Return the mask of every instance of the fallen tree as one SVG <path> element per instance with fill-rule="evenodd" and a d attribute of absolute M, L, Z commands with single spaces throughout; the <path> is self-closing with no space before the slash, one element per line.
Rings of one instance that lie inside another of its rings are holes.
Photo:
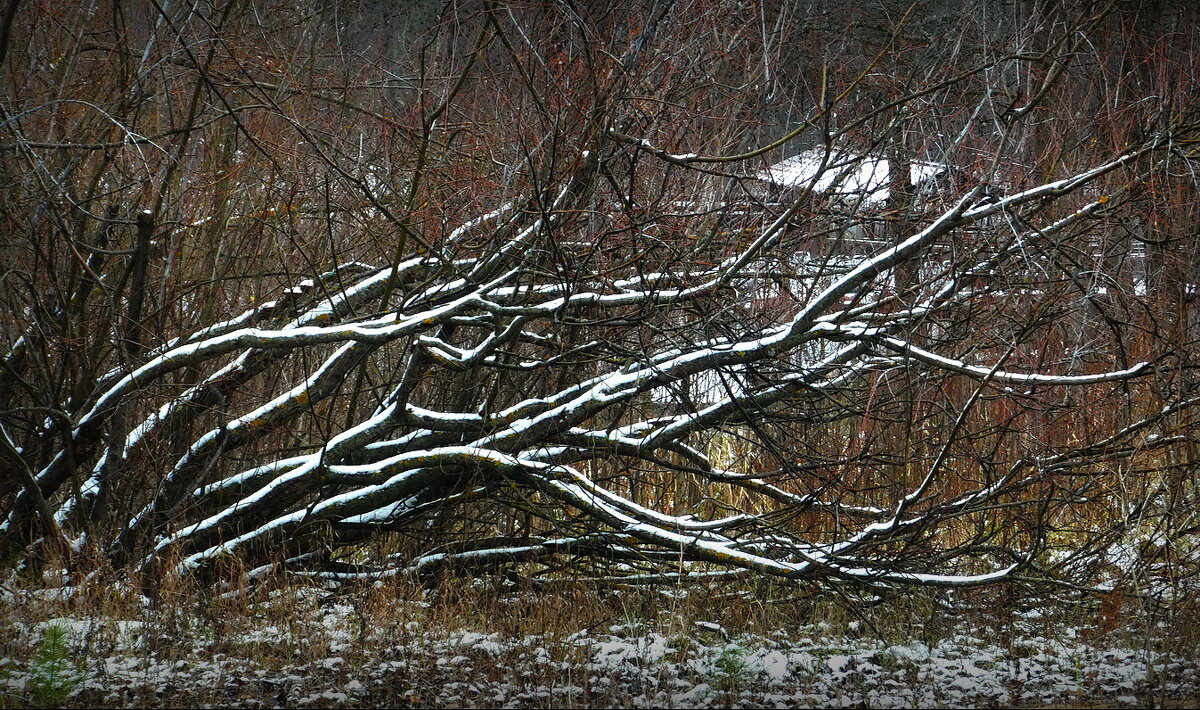
<path fill-rule="evenodd" d="M 2 456 L 11 471 L 0 539 L 17 559 L 93 550 L 118 569 L 207 573 L 235 559 L 251 580 L 279 571 L 337 579 L 495 572 L 532 583 L 566 578 L 605 583 L 649 583 L 744 575 L 893 584 L 967 585 L 1032 574 L 1086 583 L 1115 541 L 1146 520 L 1173 520 L 1155 540 L 1184 540 L 1196 524 L 1174 517 L 1190 499 L 1195 390 L 1187 272 L 1172 261 L 1195 243 L 1188 208 L 1198 124 L 1177 104 L 1148 113 L 1115 148 L 1046 142 L 1069 123 L 1052 99 L 1110 15 L 1030 19 L 1017 30 L 1056 29 L 1039 52 L 994 43 L 965 57 L 937 55 L 883 86 L 871 79 L 883 62 L 899 72 L 908 15 L 844 78 L 824 74 L 796 129 L 736 155 L 715 147 L 754 136 L 745 125 L 698 139 L 709 124 L 708 88 L 681 89 L 676 108 L 647 108 L 645 95 L 663 71 L 677 71 L 674 87 L 714 70 L 680 62 L 674 50 L 709 34 L 669 8 L 620 44 L 597 45 L 612 19 L 549 13 L 570 42 L 560 55 L 522 33 L 539 19 L 483 7 L 450 37 L 446 18 L 425 46 L 441 58 L 437 80 L 422 63 L 403 120 L 311 84 L 268 81 L 225 42 L 249 18 L 225 8 L 206 56 L 173 16 L 161 14 L 162 62 L 194 80 L 191 109 L 173 144 L 114 118 L 123 134 L 118 147 L 56 146 L 29 138 L 38 109 L 6 101 L 7 160 L 31 166 L 21 189 L 43 194 L 14 281 L 3 373 Z M 284 146 L 267 144 L 271 131 L 289 133 L 323 175 L 315 199 L 299 170 L 285 197 L 231 166 L 242 143 L 283 172 Z M 172 281 L 233 241 L 283 264 L 276 273 L 238 272 L 240 308 L 221 307 L 222 280 Z M 376 128 L 395 127 L 403 146 L 372 155 L 310 121 L 306 111 L 333 103 Z M 104 176 L 147 145 L 164 154 L 160 165 L 137 153 L 131 161 L 174 185 L 133 215 L 120 212 L 139 179 L 105 199 Z M 801 178 L 781 182 L 764 160 L 805 144 L 810 162 Z M 199 189 L 177 182 L 200 153 L 222 177 Z M 36 256 L 43 247 L 73 265 L 69 277 L 56 281 Z M 1030 90 L 1009 105 L 996 88 L 1017 74 Z M 151 263 L 151 250 L 168 241 L 174 250 L 166 265 Z M 128 233 L 130 248 L 115 251 L 98 237 Z M 89 197 L 56 176 L 80 180 L 93 168 Z M 375 236 L 368 249 L 347 240 L 355 230 Z M 518 123 L 508 144 L 496 118 Z M 115 205 L 104 217 L 89 207 L 98 198 Z M 486 103 L 501 86 L 517 99 Z M 937 107 L 966 107 L 944 120 Z"/>

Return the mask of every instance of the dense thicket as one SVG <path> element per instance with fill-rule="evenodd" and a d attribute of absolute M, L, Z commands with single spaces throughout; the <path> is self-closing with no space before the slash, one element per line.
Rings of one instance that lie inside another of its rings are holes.
<path fill-rule="evenodd" d="M 8 4 L 2 40 L 0 409 L 0 541 L 12 561 L 96 559 L 149 574 L 240 569 L 253 580 L 278 570 L 336 578 L 498 572 L 534 583 L 570 577 L 629 583 L 750 574 L 879 584 L 969 584 L 1025 575 L 1092 584 L 1108 566 L 1166 562 L 1177 577 L 1195 552 L 1197 155 L 1198 17 L 1172 4 L 736 2 L 585 3 L 179 2 Z"/>

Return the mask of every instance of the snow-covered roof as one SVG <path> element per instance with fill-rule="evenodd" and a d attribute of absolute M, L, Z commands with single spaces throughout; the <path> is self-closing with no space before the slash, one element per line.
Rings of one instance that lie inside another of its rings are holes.
<path fill-rule="evenodd" d="M 878 156 L 834 152 L 825 160 L 826 148 L 815 148 L 783 160 L 756 174 L 757 179 L 783 187 L 803 188 L 815 179 L 814 192 L 859 196 L 864 203 L 877 203 L 886 201 L 890 194 L 891 168 L 889 159 Z M 945 171 L 946 165 L 928 162 L 915 162 L 910 165 L 910 184 L 917 185 Z"/>

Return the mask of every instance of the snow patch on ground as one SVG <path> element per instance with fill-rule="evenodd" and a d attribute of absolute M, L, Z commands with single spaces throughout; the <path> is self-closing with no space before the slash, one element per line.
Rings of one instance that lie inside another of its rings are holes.
<path fill-rule="evenodd" d="M 62 629 L 70 651 L 68 660 L 83 676 L 71 691 L 73 698 L 110 705 L 187 704 L 189 698 L 243 705 L 332 706 L 371 704 L 465 705 L 472 706 L 620 705 L 634 707 L 831 707 L 993 706 L 1086 703 L 1139 706 L 1149 699 L 1185 699 L 1200 696 L 1200 657 L 1155 650 L 1154 643 L 1133 644 L 1110 635 L 1091 636 L 1076 627 L 1055 628 L 1035 614 L 1012 614 L 1005 626 L 985 630 L 948 619 L 939 639 L 882 640 L 858 626 L 836 634 L 824 624 L 782 629 L 768 636 L 735 633 L 712 623 L 670 634 L 634 622 L 563 636 L 544 634 L 509 636 L 496 632 L 423 628 L 418 622 L 367 625 L 350 605 L 314 606 L 310 617 L 229 632 L 196 627 L 170 630 L 151 622 L 62 617 L 34 623 L 0 620 L 0 632 L 11 657 L 0 658 L 0 693 L 28 698 L 34 687 L 33 653 L 51 626 Z M 179 653 L 169 659 L 146 649 L 162 647 L 163 634 L 176 633 Z M 1167 628 L 1154 631 L 1169 639 Z"/>

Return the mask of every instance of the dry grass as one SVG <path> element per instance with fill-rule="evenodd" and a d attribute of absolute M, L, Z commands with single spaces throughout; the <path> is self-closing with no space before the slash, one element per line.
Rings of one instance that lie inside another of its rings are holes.
<path fill-rule="evenodd" d="M 1033 668 L 1055 654 L 1059 677 L 1079 665 L 1073 689 L 1006 676 L 993 689 L 1005 703 L 1096 700 L 1121 703 L 1177 701 L 1199 689 L 1196 662 L 1200 632 L 1177 633 L 1178 629 L 1197 629 L 1195 604 L 1178 604 L 1167 614 L 1144 598 L 1129 598 L 1115 607 L 1110 599 L 1051 597 L 1014 584 L 948 593 L 926 590 L 898 593 L 871 606 L 832 587 L 761 582 L 660 589 L 594 590 L 567 584 L 551 592 L 520 591 L 474 580 L 448 579 L 432 589 L 401 580 L 329 589 L 278 580 L 256 592 L 223 596 L 199 593 L 183 580 L 169 580 L 149 599 L 130 585 L 97 578 L 69 590 L 12 578 L 5 583 L 0 641 L 0 707 L 61 706 L 345 706 L 512 705 L 524 707 L 664 705 L 727 705 L 822 704 L 812 689 L 843 687 L 847 698 L 890 704 L 871 692 L 942 703 L 977 697 L 944 695 L 938 663 L 991 669 Z M 1107 657 L 1126 665 L 1142 653 L 1145 671 L 1127 686 L 1102 664 Z M 33 672 L 58 656 L 66 688 L 60 696 Z M 904 656 L 913 647 L 931 656 L 923 662 Z M 61 648 L 51 644 L 54 626 L 63 629 Z M 998 696 L 979 696 L 976 702 L 995 703 Z"/>

